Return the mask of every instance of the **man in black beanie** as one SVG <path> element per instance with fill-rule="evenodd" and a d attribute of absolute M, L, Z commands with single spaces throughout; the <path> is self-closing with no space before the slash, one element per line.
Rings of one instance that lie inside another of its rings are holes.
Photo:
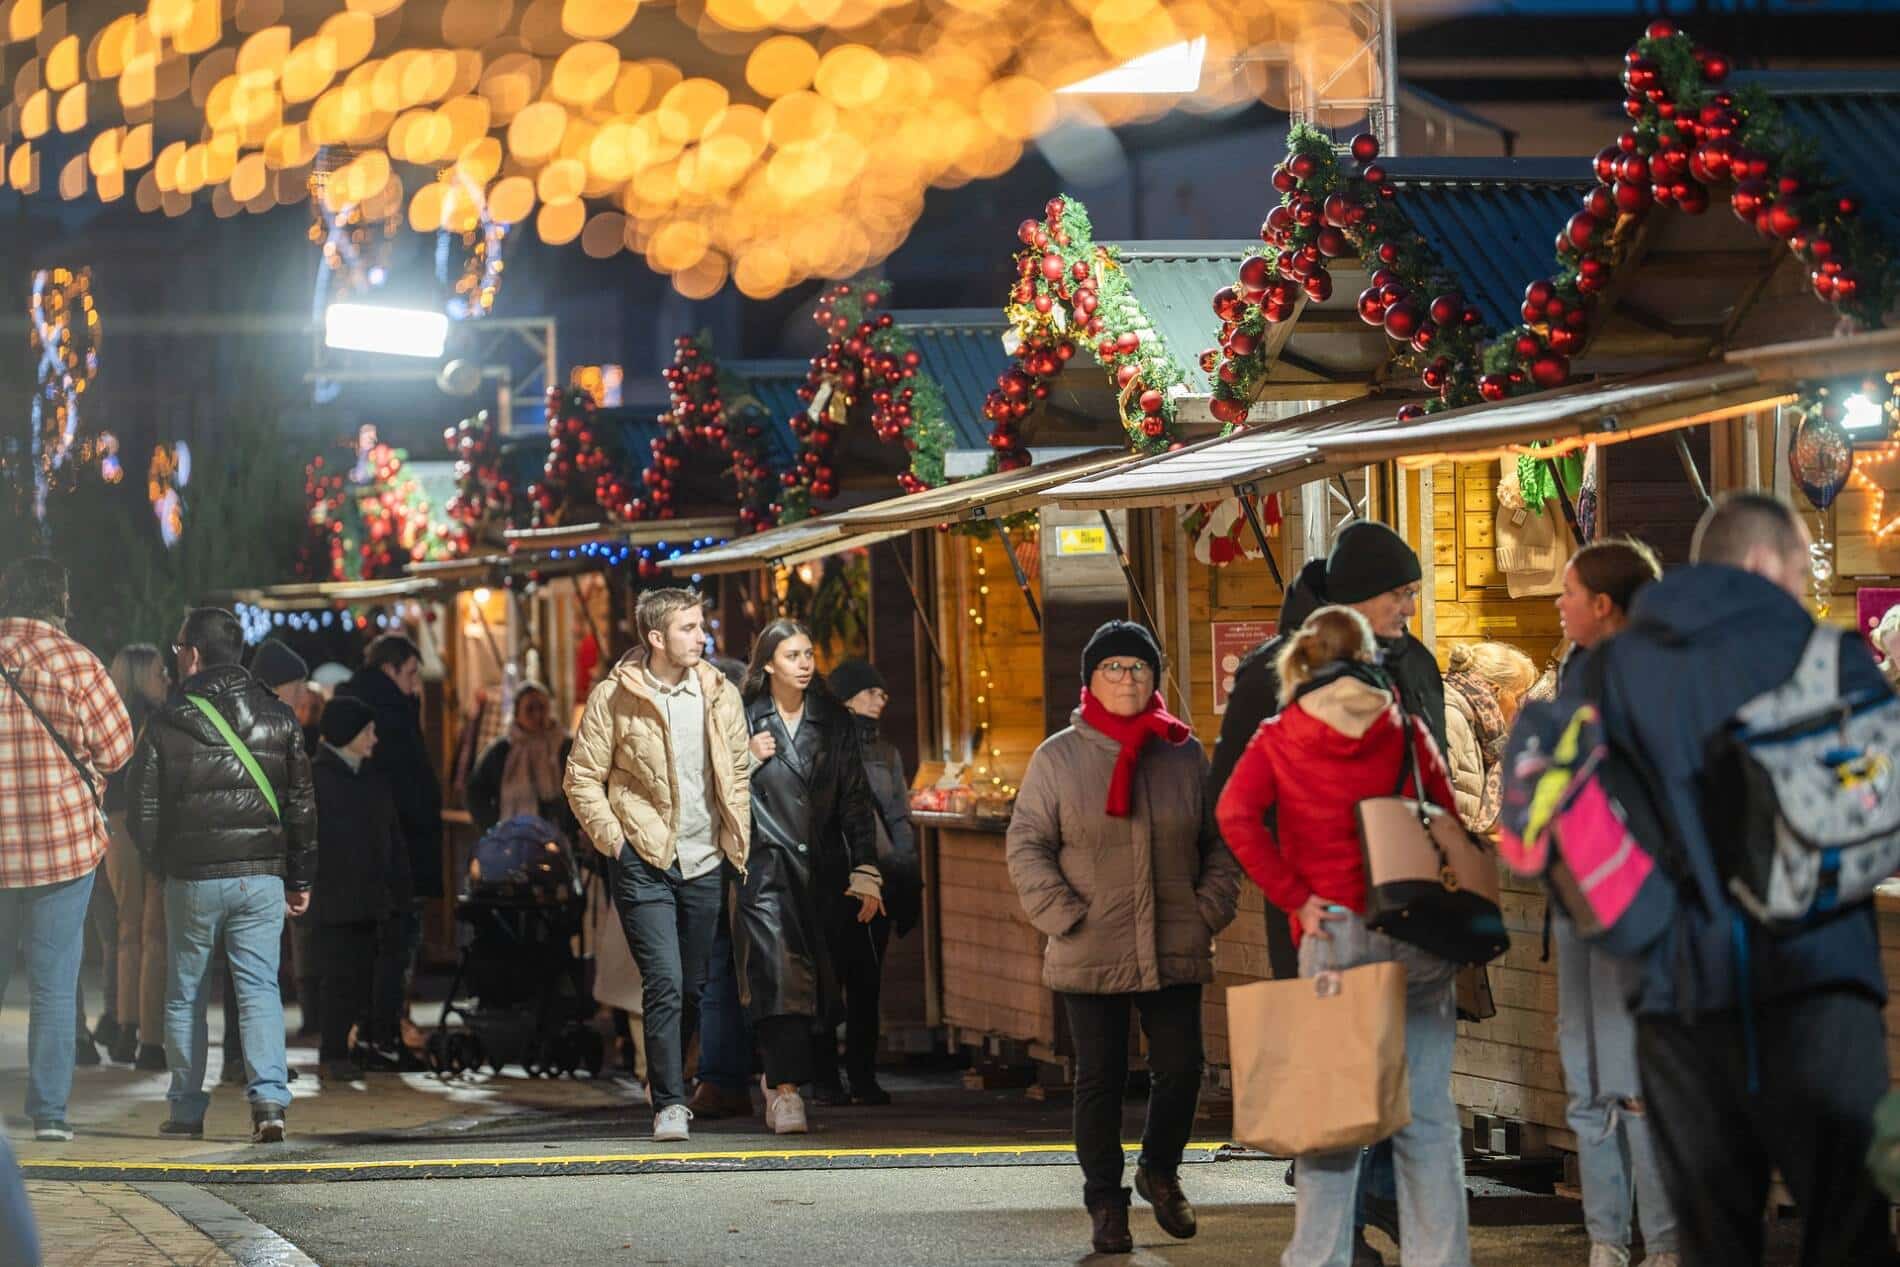
<path fill-rule="evenodd" d="M 1217 801 L 1240 756 L 1262 722 L 1280 711 L 1280 685 L 1274 662 L 1285 642 L 1315 610 L 1331 604 L 1349 605 L 1366 617 L 1380 643 L 1385 666 L 1407 710 L 1423 719 L 1441 748 L 1445 746 L 1444 689 L 1436 658 L 1406 628 L 1415 611 L 1423 571 L 1415 553 L 1396 532 L 1377 522 L 1356 519 L 1340 531 L 1326 560 L 1313 559 L 1304 566 L 1284 596 L 1276 635 L 1253 649 L 1239 664 L 1211 764 L 1210 796 Z M 1297 977 L 1297 959 L 1286 918 L 1268 910 L 1269 956 L 1276 980 Z"/>
<path fill-rule="evenodd" d="M 314 757 L 318 750 L 318 724 L 311 706 L 308 663 L 284 642 L 274 637 L 263 640 L 252 653 L 250 673 L 265 685 L 297 715 L 303 733 L 306 755 Z M 320 978 L 313 922 L 307 915 L 290 920 L 292 965 L 301 1017 L 299 1037 L 316 1037 L 318 1027 Z M 243 1071 L 241 1034 L 237 1027 L 234 989 L 228 971 L 225 975 L 225 1082 L 241 1083 Z"/>

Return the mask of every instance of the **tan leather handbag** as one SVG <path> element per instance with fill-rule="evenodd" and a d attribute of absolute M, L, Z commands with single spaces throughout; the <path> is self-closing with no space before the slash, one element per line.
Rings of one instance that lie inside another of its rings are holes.
<path fill-rule="evenodd" d="M 1499 875 L 1495 850 L 1469 832 L 1455 815 L 1425 800 L 1415 747 L 1418 740 L 1401 700 L 1399 708 L 1406 749 L 1394 795 L 1367 799 L 1356 806 L 1357 829 L 1364 856 L 1368 887 L 1367 926 L 1457 963 L 1482 964 L 1499 957 L 1510 944 L 1499 906 Z M 1409 784 L 1415 795 L 1404 794 Z"/>

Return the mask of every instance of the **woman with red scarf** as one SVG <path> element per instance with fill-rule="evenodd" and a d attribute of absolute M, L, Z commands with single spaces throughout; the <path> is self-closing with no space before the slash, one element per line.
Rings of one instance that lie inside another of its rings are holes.
<path fill-rule="evenodd" d="M 1182 1240 L 1196 1234 L 1195 1215 L 1178 1182 L 1178 1167 L 1193 1124 L 1203 1067 L 1202 988 L 1213 981 L 1212 940 L 1235 916 L 1240 870 L 1215 831 L 1206 793 L 1208 760 L 1189 727 L 1168 713 L 1156 688 L 1162 655 L 1151 633 L 1138 624 L 1117 620 L 1098 628 L 1083 651 L 1081 701 L 1068 727 L 1040 745 L 1025 774 L 1007 835 L 1007 865 L 1030 922 L 1048 938 L 1042 979 L 1062 999 L 1075 1047 L 1074 1131 L 1097 1253 L 1132 1252 L 1120 1130 L 1131 1011 L 1138 1012 L 1148 1045 L 1151 1091 L 1135 1184 L 1165 1232 Z"/>

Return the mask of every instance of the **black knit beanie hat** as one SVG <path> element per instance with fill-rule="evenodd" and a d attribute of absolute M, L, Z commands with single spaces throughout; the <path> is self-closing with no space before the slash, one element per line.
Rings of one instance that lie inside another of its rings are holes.
<path fill-rule="evenodd" d="M 854 658 L 844 661 L 837 665 L 828 677 L 827 684 L 838 701 L 845 702 L 864 690 L 873 689 L 889 690 L 886 679 L 869 661 Z"/>
<path fill-rule="evenodd" d="M 1416 554 L 1397 533 L 1384 525 L 1373 521 L 1360 520 L 1347 525 L 1339 534 L 1326 561 L 1325 581 L 1327 601 L 1341 604 L 1358 603 L 1421 580 L 1421 564 Z"/>
<path fill-rule="evenodd" d="M 290 682 L 306 679 L 310 673 L 306 661 L 287 645 L 276 638 L 269 638 L 260 643 L 254 654 L 251 666 L 251 673 L 266 686 L 273 689 Z"/>
<path fill-rule="evenodd" d="M 335 748 L 343 748 L 356 739 L 363 729 L 375 720 L 374 712 L 366 705 L 351 697 L 339 696 L 327 702 L 322 712 L 319 724 L 320 738 Z"/>
<path fill-rule="evenodd" d="M 1124 620 L 1111 620 L 1100 626 L 1086 644 L 1082 657 L 1082 680 L 1085 687 L 1102 661 L 1117 656 L 1127 656 L 1146 661 L 1158 680 L 1161 670 L 1161 650 L 1150 631 L 1140 624 Z"/>

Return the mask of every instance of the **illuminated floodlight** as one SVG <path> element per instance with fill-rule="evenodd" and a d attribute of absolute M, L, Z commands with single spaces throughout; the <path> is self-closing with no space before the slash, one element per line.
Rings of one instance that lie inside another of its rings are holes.
<path fill-rule="evenodd" d="M 1850 432 L 1883 429 L 1886 425 L 1885 412 L 1881 406 L 1862 394 L 1857 393 L 1847 397 L 1843 403 L 1842 429 Z"/>
<path fill-rule="evenodd" d="M 1199 88 L 1207 44 L 1206 36 L 1164 47 L 1131 59 L 1109 70 L 1057 90 L 1061 94 L 1190 94 Z"/>
<path fill-rule="evenodd" d="M 325 312 L 325 346 L 332 349 L 360 351 L 434 359 L 442 357 L 449 325 L 447 315 L 438 311 L 394 308 L 370 305 L 340 303 L 330 305 Z"/>

